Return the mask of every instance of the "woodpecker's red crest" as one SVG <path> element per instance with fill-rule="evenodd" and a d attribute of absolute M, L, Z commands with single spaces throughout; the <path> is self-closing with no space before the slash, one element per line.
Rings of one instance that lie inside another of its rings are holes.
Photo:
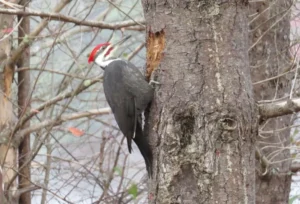
<path fill-rule="evenodd" d="M 111 44 L 107 42 L 107 43 L 98 44 L 92 51 L 89 56 L 88 63 L 90 63 L 94 61 L 96 56 L 97 56 L 98 52 L 103 51 L 104 51 L 106 47 L 110 45 Z M 104 56 L 108 56 L 113 49 L 113 47 L 109 48 L 109 49 Z"/>

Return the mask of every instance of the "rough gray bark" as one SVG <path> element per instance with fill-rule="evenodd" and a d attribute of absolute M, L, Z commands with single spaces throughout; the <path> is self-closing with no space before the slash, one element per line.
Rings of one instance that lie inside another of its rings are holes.
<path fill-rule="evenodd" d="M 164 48 L 156 76 L 161 85 L 157 87 L 149 118 L 148 131 L 154 151 L 154 175 L 150 185 L 150 203 L 254 203 L 255 197 L 254 186 L 254 139 L 257 133 L 257 111 L 253 100 L 248 57 L 248 31 L 247 6 L 244 1 L 228 1 L 221 3 L 217 1 L 179 1 L 143 0 L 143 5 L 147 26 L 147 69 L 151 71 L 157 66 L 157 53 L 161 53 L 156 46 L 152 46 L 152 42 L 159 44 L 166 43 L 159 48 Z"/>
<path fill-rule="evenodd" d="M 263 2 L 251 3 L 250 16 L 250 48 L 250 61 L 252 78 L 253 82 L 258 82 L 278 75 L 288 71 L 292 68 L 289 53 L 290 39 L 289 41 L 290 31 L 290 8 L 293 2 L 287 0 L 281 1 L 269 0 Z M 291 180 L 291 176 L 290 172 L 291 160 L 285 160 L 291 158 L 289 150 L 279 151 L 275 157 L 273 153 L 277 151 L 281 148 L 290 144 L 290 129 L 284 131 L 272 133 L 274 134 L 263 135 L 264 137 L 258 136 L 257 142 L 257 146 L 260 153 L 256 162 L 256 203 L 287 203 L 289 196 Z M 263 100 L 271 100 L 281 98 L 289 94 L 290 90 L 290 75 L 285 75 L 281 77 L 261 83 L 256 83 L 254 86 L 255 99 L 258 101 Z M 273 131 L 291 125 L 291 116 L 285 116 L 274 119 L 270 119 L 263 122 L 260 128 L 264 131 Z M 273 147 L 269 148 L 260 149 L 268 145 Z M 284 161 L 274 164 L 270 164 L 277 161 Z M 262 157 L 265 159 L 263 162 Z"/>

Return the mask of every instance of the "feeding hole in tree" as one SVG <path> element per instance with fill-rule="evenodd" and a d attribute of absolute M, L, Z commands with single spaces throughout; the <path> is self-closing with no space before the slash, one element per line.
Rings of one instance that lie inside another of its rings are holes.
<path fill-rule="evenodd" d="M 186 113 L 183 113 L 185 112 L 176 115 L 175 117 L 175 121 L 178 125 L 179 123 L 180 131 L 179 129 L 180 139 L 180 146 L 181 148 L 185 148 L 187 145 L 191 144 L 191 137 L 194 132 L 195 118 L 191 111 L 186 111 Z"/>
<path fill-rule="evenodd" d="M 146 61 L 147 66 L 146 73 L 146 77 L 149 81 L 151 74 L 156 70 L 163 56 L 163 52 L 165 48 L 165 34 L 164 30 L 159 31 L 154 33 L 150 29 L 148 33 L 147 44 L 147 63 Z"/>
<path fill-rule="evenodd" d="M 225 130 L 232 131 L 236 129 L 237 127 L 237 121 L 235 119 L 231 118 L 222 118 L 221 120 L 220 118 L 220 123 L 222 128 Z"/>

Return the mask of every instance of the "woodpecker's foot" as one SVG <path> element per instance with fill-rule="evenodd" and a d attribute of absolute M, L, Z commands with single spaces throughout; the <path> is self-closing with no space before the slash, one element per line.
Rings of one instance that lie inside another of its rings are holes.
<path fill-rule="evenodd" d="M 162 84 L 158 82 L 153 80 L 150 80 L 149 84 L 152 85 L 160 85 Z"/>

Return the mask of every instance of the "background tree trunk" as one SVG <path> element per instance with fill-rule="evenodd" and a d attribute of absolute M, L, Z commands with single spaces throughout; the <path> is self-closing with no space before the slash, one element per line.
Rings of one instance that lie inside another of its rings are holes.
<path fill-rule="evenodd" d="M 13 108 L 12 104 L 11 99 L 12 82 L 14 73 L 14 65 L 8 64 L 7 59 L 11 52 L 12 42 L 12 36 L 10 33 L 13 27 L 13 22 L 14 16 L 10 15 L 0 14 L 0 33 L 1 37 L 0 48 L 0 107 L 0 137 L 1 141 L 0 148 L 0 161 L 3 168 L 3 179 L 2 181 L 5 187 L 6 186 L 14 174 L 14 169 L 16 169 L 16 147 L 11 143 L 12 137 L 8 138 L 1 136 L 11 130 L 13 126 L 16 119 L 13 113 Z M 1 203 L 6 203 L 4 196 L 2 194 L 1 199 L 2 197 Z M 14 182 L 11 189 L 16 189 L 16 183 Z M 16 3 L 16 1 L 12 1 L 10 2 Z"/>
<path fill-rule="evenodd" d="M 284 0 L 284 1 L 270 0 L 256 3 L 251 3 L 250 16 L 250 60 L 252 79 L 254 83 L 254 91 L 256 101 L 271 101 L 275 99 L 288 98 L 291 89 L 290 82 L 294 73 L 263 82 L 257 83 L 263 80 L 280 75 L 292 69 L 291 58 L 289 54 L 290 40 L 290 9 L 293 2 Z M 274 119 L 269 119 L 261 124 L 260 130 L 274 132 L 271 134 L 259 134 L 257 141 L 257 145 L 259 153 L 258 159 L 256 161 L 256 203 L 287 203 L 289 197 L 291 181 L 291 177 L 290 170 L 291 162 L 290 149 L 280 150 L 280 148 L 287 147 L 290 143 L 290 128 L 283 131 L 275 132 L 273 131 L 292 125 L 293 119 L 289 116 L 285 116 Z M 264 162 L 261 157 L 265 158 Z M 273 147 L 263 148 L 267 146 Z"/>
<path fill-rule="evenodd" d="M 254 203 L 254 139 L 257 133 L 257 113 L 252 95 L 252 87 L 250 76 L 248 54 L 248 31 L 247 8 L 245 1 L 229 1 L 222 3 L 215 1 L 196 2 L 192 1 L 176 1 L 144 0 L 143 4 L 145 17 L 147 22 L 147 68 L 149 72 L 157 66 L 160 60 L 159 69 L 156 74 L 161 85 L 156 88 L 156 95 L 151 110 L 149 120 L 149 134 L 154 149 L 155 159 L 154 176 L 150 188 L 150 200 L 155 203 Z"/>
<path fill-rule="evenodd" d="M 19 165 L 18 163 L 19 169 L 19 189 L 25 188 L 31 186 L 30 171 L 30 161 L 28 165 L 28 162 L 30 159 L 30 134 L 27 134 L 21 142 L 19 148 Z M 19 118 L 25 115 L 30 109 L 30 74 L 29 70 L 27 71 L 23 71 L 18 73 L 18 98 L 19 114 Z M 22 21 L 20 24 L 18 31 L 19 41 L 19 46 L 23 41 L 24 37 L 30 33 L 30 17 L 25 17 L 19 16 L 18 19 Z M 17 64 L 18 68 L 26 67 L 30 67 L 30 48 L 26 48 L 19 60 Z M 20 195 L 19 203 L 26 204 L 31 204 L 31 192 L 29 191 Z M 31 2 L 27 0 L 22 0 L 19 4 L 25 7 Z M 23 126 L 23 128 L 27 128 L 30 126 L 30 122 L 28 120 Z"/>

